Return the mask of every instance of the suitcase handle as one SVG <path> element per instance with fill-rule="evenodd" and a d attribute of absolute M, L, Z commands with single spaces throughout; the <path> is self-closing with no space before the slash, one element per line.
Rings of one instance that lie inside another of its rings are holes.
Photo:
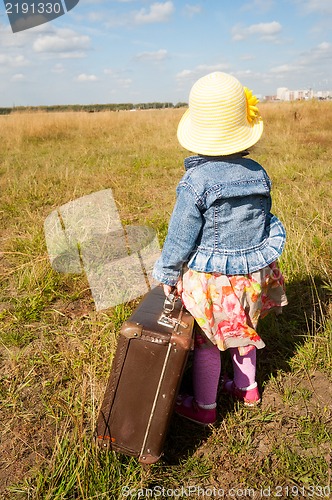
<path fill-rule="evenodd" d="M 175 293 L 170 293 L 165 299 L 162 313 L 158 321 L 158 324 L 165 326 L 169 328 L 174 328 L 180 326 L 183 328 L 187 328 L 188 324 L 181 321 L 182 314 L 180 313 L 179 319 L 172 317 L 171 314 L 175 307 L 175 303 L 180 297 L 174 294 Z"/>
<path fill-rule="evenodd" d="M 178 298 L 174 293 L 170 293 L 165 299 L 163 308 L 163 312 L 166 314 L 170 314 L 174 309 L 175 305 L 175 303 Z"/>

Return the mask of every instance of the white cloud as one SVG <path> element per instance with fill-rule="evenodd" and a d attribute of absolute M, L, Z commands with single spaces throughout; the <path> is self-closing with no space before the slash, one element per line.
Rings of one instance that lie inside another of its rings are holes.
<path fill-rule="evenodd" d="M 317 47 L 321 50 L 327 50 L 331 48 L 331 44 L 328 42 L 323 42 Z"/>
<path fill-rule="evenodd" d="M 196 73 L 192 70 L 189 70 L 185 69 L 178 73 L 177 72 L 176 78 L 177 80 L 181 80 L 189 78 L 190 78 Z"/>
<path fill-rule="evenodd" d="M 134 10 L 123 13 L 104 15 L 105 25 L 106 27 L 111 29 L 118 28 L 125 26 L 139 25 L 159 23 L 164 23 L 170 21 L 171 16 L 175 11 L 174 3 L 170 0 L 165 2 L 158 2 L 152 3 L 149 7 L 134 11 Z"/>
<path fill-rule="evenodd" d="M 245 27 L 241 25 L 237 25 L 232 28 L 232 39 L 235 41 L 240 41 L 252 36 L 256 36 L 262 40 L 267 40 L 274 41 L 277 35 L 282 31 L 282 27 L 280 23 L 276 21 L 274 21 L 267 23 L 261 23 L 255 24 Z"/>
<path fill-rule="evenodd" d="M 16 74 L 15 74 L 11 77 L 11 81 L 14 82 L 21 82 L 26 80 L 26 78 L 24 74 L 20 73 Z"/>
<path fill-rule="evenodd" d="M 137 24 L 141 24 L 156 23 L 167 22 L 175 10 L 174 6 L 172 1 L 167 1 L 163 3 L 156 2 L 151 5 L 149 10 L 144 8 L 134 14 L 134 22 Z"/>
<path fill-rule="evenodd" d="M 86 35 L 81 35 L 69 29 L 57 29 L 53 34 L 42 35 L 37 38 L 33 44 L 33 50 L 38 53 L 53 53 L 62 54 L 68 57 L 78 57 L 83 55 L 85 50 L 89 49 L 90 45 L 90 37 Z"/>
<path fill-rule="evenodd" d="M 124 78 L 126 79 L 118 79 L 117 82 L 120 87 L 120 88 L 124 88 L 128 89 L 131 85 L 132 83 L 132 79 L 128 78 Z"/>
<path fill-rule="evenodd" d="M 77 81 L 82 82 L 94 82 L 98 80 L 97 76 L 93 74 L 89 74 L 83 73 L 79 75 L 78 75 L 76 79 Z"/>
<path fill-rule="evenodd" d="M 132 79 L 126 76 L 124 71 L 120 70 L 121 71 L 110 68 L 105 68 L 104 70 L 104 74 L 106 74 L 109 78 L 112 84 L 113 85 L 121 89 L 127 89 L 131 86 L 133 82 Z M 114 88 L 113 91 L 111 92 L 114 92 Z"/>
<path fill-rule="evenodd" d="M 60 74 L 64 72 L 65 70 L 64 66 L 62 64 L 58 63 L 59 64 L 54 64 L 56 65 L 52 68 L 52 72 L 58 74 Z"/>
<path fill-rule="evenodd" d="M 219 71 L 226 71 L 230 68 L 228 65 L 220 63 L 221 64 L 209 65 L 199 65 L 192 69 L 185 69 L 177 73 L 175 77 L 177 84 L 177 90 L 183 92 L 184 90 L 188 93 L 192 85 L 200 78 L 212 72 Z"/>
<path fill-rule="evenodd" d="M 104 3 L 104 0 L 80 0 L 80 4 L 81 6 L 84 5 L 89 5 L 100 4 Z"/>
<path fill-rule="evenodd" d="M 20 67 L 27 66 L 29 63 L 27 59 L 26 59 L 24 55 L 20 55 L 12 56 L 5 54 L 0 54 L 0 64 L 1 66 L 14 67 Z"/>
<path fill-rule="evenodd" d="M 9 49 L 20 49 L 31 48 L 31 39 L 35 39 L 39 35 L 54 33 L 54 29 L 50 23 L 39 26 L 20 32 L 13 34 L 11 29 L 9 26 L 5 26 L 0 23 L 0 46 Z"/>
<path fill-rule="evenodd" d="M 110 68 L 105 68 L 104 70 L 104 74 L 111 75 L 109 76 L 114 76 L 116 74 L 115 70 L 114 70 Z"/>
<path fill-rule="evenodd" d="M 294 65 L 290 64 L 285 64 L 281 65 L 271 68 L 270 72 L 273 73 L 279 74 L 292 73 L 294 70 Z"/>
<path fill-rule="evenodd" d="M 246 54 L 242 55 L 240 59 L 243 61 L 250 61 L 255 59 L 255 56 L 252 54 Z"/>
<path fill-rule="evenodd" d="M 201 13 L 202 9 L 201 6 L 197 5 L 186 4 L 184 10 L 185 14 L 189 17 L 193 17 L 193 16 L 198 14 Z"/>
<path fill-rule="evenodd" d="M 326 67 L 332 64 L 332 44 L 328 42 L 322 42 L 322 43 L 301 54 L 294 60 L 289 63 L 287 63 L 274 67 L 270 68 L 270 74 L 279 77 L 287 77 L 287 82 L 295 75 L 303 81 L 313 80 L 312 75 L 320 79 L 328 77 L 329 75 L 326 71 Z"/>
<path fill-rule="evenodd" d="M 143 52 L 136 55 L 135 59 L 142 61 L 153 62 L 159 62 L 166 59 L 168 57 L 168 53 L 166 49 L 160 49 L 157 51 L 147 52 Z"/>
<path fill-rule="evenodd" d="M 307 67 L 312 70 L 312 66 L 320 66 L 324 68 L 327 61 L 331 66 L 332 62 L 332 44 L 328 42 L 323 42 L 304 53 L 302 53 L 299 59 L 299 64 L 303 67 Z"/>
<path fill-rule="evenodd" d="M 86 14 L 84 18 L 88 21 L 93 22 L 99 22 L 104 20 L 104 18 L 105 14 L 103 12 L 99 11 L 91 11 Z"/>
<path fill-rule="evenodd" d="M 247 4 L 243 5 L 241 8 L 242 11 L 253 11 L 257 12 L 257 11 L 261 12 L 265 12 L 269 11 L 273 8 L 275 4 L 275 0 L 252 0 Z"/>
<path fill-rule="evenodd" d="M 185 81 L 183 80 L 197 79 L 209 73 L 216 71 L 225 71 L 229 68 L 228 65 L 219 63 L 221 64 L 209 65 L 199 65 L 195 67 L 195 68 L 191 70 L 185 69 L 178 73 L 177 72 L 176 78 L 178 82 Z"/>
<path fill-rule="evenodd" d="M 252 80 L 255 80 L 263 78 L 265 75 L 261 72 L 257 72 L 250 69 L 244 69 L 246 70 L 234 71 L 236 72 L 231 72 L 231 74 L 242 82 L 249 78 Z"/>
<path fill-rule="evenodd" d="M 297 3 L 301 9 L 302 12 L 310 13 L 314 12 L 318 12 L 324 15 L 327 15 L 332 14 L 332 4 L 331 0 L 297 0 Z"/>

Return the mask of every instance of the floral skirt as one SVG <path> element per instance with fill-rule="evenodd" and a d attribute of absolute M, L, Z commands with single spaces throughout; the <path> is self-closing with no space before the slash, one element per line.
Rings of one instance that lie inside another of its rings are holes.
<path fill-rule="evenodd" d="M 248 275 L 236 275 L 230 276 L 217 273 L 206 273 L 187 269 L 183 276 L 183 288 L 182 299 L 185 306 L 195 319 L 205 335 L 197 335 L 196 344 L 207 347 L 211 342 L 223 351 L 229 348 L 238 347 L 241 355 L 245 354 L 253 348 L 263 348 L 265 344 L 256 331 L 258 320 L 273 310 L 280 315 L 282 306 L 288 305 L 284 287 L 284 278 L 276 262 L 260 270 Z"/>

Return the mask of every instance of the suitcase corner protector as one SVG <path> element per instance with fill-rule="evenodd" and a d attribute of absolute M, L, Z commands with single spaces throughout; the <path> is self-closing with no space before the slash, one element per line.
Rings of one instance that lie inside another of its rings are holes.
<path fill-rule="evenodd" d="M 129 321 L 125 321 L 122 326 L 119 333 L 129 339 L 141 337 L 143 329 L 143 325 L 139 323 L 137 323 Z"/>
<path fill-rule="evenodd" d="M 97 435 L 95 437 L 95 441 L 99 448 L 107 450 L 112 448 L 112 444 L 114 441 L 114 439 L 109 436 Z"/>
<path fill-rule="evenodd" d="M 139 463 L 140 463 L 143 465 L 151 465 L 155 463 L 161 458 L 162 454 L 157 456 L 147 453 L 147 454 L 140 455 L 138 459 Z"/>

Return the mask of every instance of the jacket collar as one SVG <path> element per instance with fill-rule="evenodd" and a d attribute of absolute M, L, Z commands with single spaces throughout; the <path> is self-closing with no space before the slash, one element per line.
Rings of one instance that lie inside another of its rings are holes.
<path fill-rule="evenodd" d="M 226 162 L 239 159 L 249 154 L 248 150 L 242 152 L 231 155 L 223 156 L 208 156 L 198 155 L 192 156 L 185 158 L 184 163 L 185 169 L 188 170 L 190 169 L 211 161 L 216 162 Z"/>

